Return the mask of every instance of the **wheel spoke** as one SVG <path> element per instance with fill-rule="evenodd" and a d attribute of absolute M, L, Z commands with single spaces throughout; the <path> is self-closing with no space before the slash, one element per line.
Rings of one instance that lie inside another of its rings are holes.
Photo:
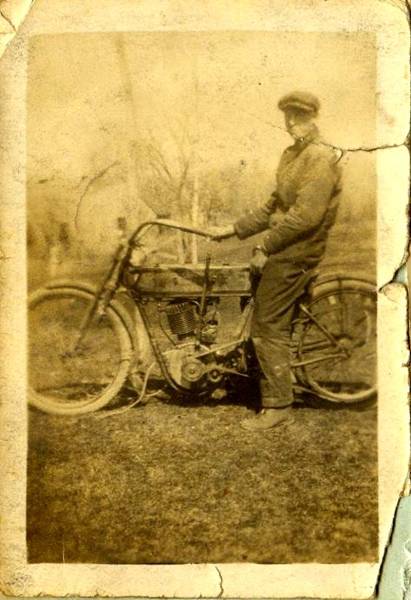
<path fill-rule="evenodd" d="M 341 294 L 340 299 L 340 335 L 344 335 L 346 333 L 347 329 L 347 307 L 343 297 Z"/>

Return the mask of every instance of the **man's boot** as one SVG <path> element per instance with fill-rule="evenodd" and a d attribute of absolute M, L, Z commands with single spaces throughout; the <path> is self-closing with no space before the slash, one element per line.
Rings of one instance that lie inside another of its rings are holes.
<path fill-rule="evenodd" d="M 288 405 L 289 406 L 274 408 L 264 408 L 256 415 L 241 421 L 241 427 L 248 430 L 253 431 L 265 430 L 273 428 L 281 424 L 290 419 L 291 416 L 292 406 Z"/>

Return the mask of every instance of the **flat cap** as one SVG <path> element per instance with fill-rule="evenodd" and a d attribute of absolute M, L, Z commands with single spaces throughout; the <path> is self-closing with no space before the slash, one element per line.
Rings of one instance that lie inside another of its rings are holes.
<path fill-rule="evenodd" d="M 287 108 L 294 108 L 317 114 L 320 107 L 320 103 L 317 97 L 310 93 L 305 91 L 295 91 L 285 95 L 279 100 L 278 104 L 278 108 L 284 112 Z"/>

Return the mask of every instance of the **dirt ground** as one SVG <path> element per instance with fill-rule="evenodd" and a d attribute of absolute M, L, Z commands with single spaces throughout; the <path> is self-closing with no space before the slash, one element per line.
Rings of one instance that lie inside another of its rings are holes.
<path fill-rule="evenodd" d="M 106 410 L 80 418 L 54 417 L 31 410 L 28 470 L 28 549 L 30 562 L 149 563 L 226 562 L 241 561 L 267 563 L 310 562 L 337 563 L 376 560 L 378 523 L 377 510 L 377 480 L 376 407 L 336 409 L 299 405 L 291 421 L 279 429 L 257 434 L 241 430 L 238 422 L 250 412 L 243 403 L 212 405 L 183 405 L 175 401 L 155 400 L 111 417 Z"/>

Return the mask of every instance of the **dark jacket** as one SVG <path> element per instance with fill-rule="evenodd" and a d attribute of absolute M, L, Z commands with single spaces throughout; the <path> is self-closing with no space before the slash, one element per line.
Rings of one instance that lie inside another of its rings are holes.
<path fill-rule="evenodd" d="M 277 186 L 269 201 L 263 206 L 244 214 L 234 225 L 238 237 L 242 239 L 265 230 L 269 230 L 263 241 L 263 246 L 268 254 L 274 254 L 278 260 L 291 260 L 296 263 L 316 265 L 323 256 L 329 228 L 335 221 L 338 202 L 337 197 L 341 190 L 340 178 L 341 174 L 336 154 L 314 134 L 312 137 L 296 143 L 285 150 L 281 158 L 277 173 Z"/>

